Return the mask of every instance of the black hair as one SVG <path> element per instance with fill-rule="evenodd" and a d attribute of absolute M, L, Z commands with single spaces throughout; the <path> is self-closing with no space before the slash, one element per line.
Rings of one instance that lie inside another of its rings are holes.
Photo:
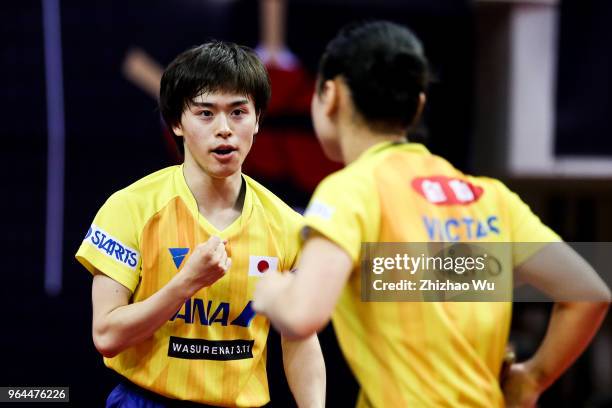
<path fill-rule="evenodd" d="M 429 80 L 429 67 L 421 42 L 412 31 L 400 25 L 386 21 L 373 21 L 351 24 L 341 29 L 334 39 L 330 41 L 320 61 L 318 91 L 321 92 L 324 81 L 341 76 L 349 88 L 354 105 L 357 111 L 371 128 L 387 132 L 394 132 L 407 129 L 413 122 L 417 113 L 420 93 L 426 91 Z"/>
<path fill-rule="evenodd" d="M 173 133 L 171 128 L 180 124 L 182 114 L 190 102 L 201 93 L 222 91 L 242 94 L 252 97 L 256 112 L 261 117 L 267 107 L 271 93 L 270 79 L 264 66 L 255 53 L 251 48 L 228 42 L 216 41 L 211 41 L 204 44 L 188 49 L 176 57 L 168 66 L 164 72 L 161 79 L 159 105 L 161 114 L 169 129 Z"/>

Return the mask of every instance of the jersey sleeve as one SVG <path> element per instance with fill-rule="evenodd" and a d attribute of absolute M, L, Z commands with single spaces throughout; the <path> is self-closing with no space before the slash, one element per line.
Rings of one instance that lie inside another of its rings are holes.
<path fill-rule="evenodd" d="M 359 263 L 362 242 L 373 241 L 377 239 L 377 227 L 380 222 L 380 209 L 376 190 L 371 187 L 367 177 L 347 173 L 348 168 L 343 171 L 328 176 L 317 188 L 305 212 L 303 227 L 301 231 L 302 238 L 306 238 L 310 231 L 315 230 L 342 248 L 348 253 L 355 264 Z"/>
<path fill-rule="evenodd" d="M 135 223 L 136 215 L 131 208 L 129 197 L 120 191 L 112 195 L 100 209 L 95 217 L 76 254 L 76 259 L 92 274 L 97 270 L 103 273 L 126 287 L 133 292 L 138 284 L 140 276 L 140 263 L 139 238 L 140 232 Z"/>
<path fill-rule="evenodd" d="M 541 221 L 538 216 L 534 214 L 526 203 L 524 203 L 518 195 L 510 190 L 500 182 L 503 202 L 506 208 L 510 223 L 510 234 L 513 245 L 513 263 L 515 267 L 521 264 L 540 250 L 549 243 L 562 241 L 561 237 Z"/>
<path fill-rule="evenodd" d="M 299 232 L 303 224 L 303 216 L 296 212 L 292 211 L 286 218 L 288 223 L 287 227 L 286 242 L 286 253 L 284 263 L 286 269 L 292 270 L 296 268 L 299 260 L 300 247 Z"/>

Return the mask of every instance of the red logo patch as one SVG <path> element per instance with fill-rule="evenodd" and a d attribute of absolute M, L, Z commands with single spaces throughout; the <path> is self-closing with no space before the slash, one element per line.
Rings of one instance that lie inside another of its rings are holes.
<path fill-rule="evenodd" d="M 270 267 L 268 262 L 266 260 L 262 260 L 258 262 L 257 267 L 258 271 L 261 273 L 265 272 Z"/>
<path fill-rule="evenodd" d="M 478 200 L 482 195 L 484 191 L 482 187 L 476 186 L 465 180 L 443 176 L 431 176 L 429 177 L 420 177 L 413 180 L 411 184 L 414 189 L 429 202 L 436 205 L 468 205 Z"/>

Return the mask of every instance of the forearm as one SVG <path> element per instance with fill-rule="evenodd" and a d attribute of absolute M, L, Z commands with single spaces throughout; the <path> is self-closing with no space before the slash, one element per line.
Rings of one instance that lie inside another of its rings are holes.
<path fill-rule="evenodd" d="M 295 341 L 282 338 L 283 357 L 283 361 L 285 372 L 289 386 L 297 403 L 298 407 L 325 407 L 326 378 L 325 365 L 318 339 L 316 335 L 313 335 L 305 340 Z"/>
<path fill-rule="evenodd" d="M 107 357 L 112 357 L 120 352 L 149 338 L 178 311 L 181 306 L 193 293 L 179 274 L 157 292 L 145 300 L 118 307 L 110 311 L 94 325 L 94 340 L 99 351 Z"/>
<path fill-rule="evenodd" d="M 155 99 L 159 98 L 160 83 L 163 72 L 163 68 L 147 54 L 143 51 L 139 49 L 133 49 L 128 52 L 123 64 L 123 71 L 126 77 Z"/>
<path fill-rule="evenodd" d="M 556 303 L 553 309 L 546 334 L 539 348 L 533 357 L 525 363 L 527 368 L 543 390 L 550 386 L 577 358 L 585 349 L 598 329 L 609 307 L 609 303 L 567 302 L 565 303 Z"/>
<path fill-rule="evenodd" d="M 301 259 L 296 272 L 283 277 L 279 274 L 267 274 L 260 282 L 255 298 L 255 307 L 267 315 L 276 329 L 284 335 L 291 338 L 305 338 L 319 331 L 328 323 L 336 303 L 349 277 L 352 270 L 353 263 L 350 257 L 344 250 L 325 238 L 317 236 L 309 238 L 304 246 Z"/>
<path fill-rule="evenodd" d="M 305 339 L 314 334 L 326 326 L 329 321 L 336 299 L 327 299 L 321 296 L 321 292 L 317 290 L 321 283 L 307 282 L 305 275 L 311 272 L 307 270 L 299 270 L 290 283 L 274 300 L 271 306 L 267 309 L 266 313 L 276 330 L 288 339 Z"/>
<path fill-rule="evenodd" d="M 303 295 L 297 287 L 294 279 L 285 292 L 280 293 L 266 313 L 276 330 L 288 339 L 303 339 L 313 334 L 317 330 L 309 328 L 308 321 L 308 315 L 302 311 L 308 310 L 301 305 L 307 300 L 302 297 Z"/>

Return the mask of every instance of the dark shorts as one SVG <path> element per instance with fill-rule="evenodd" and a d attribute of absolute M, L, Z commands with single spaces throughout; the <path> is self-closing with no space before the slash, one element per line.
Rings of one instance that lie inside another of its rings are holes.
<path fill-rule="evenodd" d="M 111 392 L 108 397 L 106 403 L 106 408 L 197 408 L 212 408 L 212 406 L 199 404 L 193 402 L 170 399 L 139 387 L 126 380 L 119 383 Z"/>

